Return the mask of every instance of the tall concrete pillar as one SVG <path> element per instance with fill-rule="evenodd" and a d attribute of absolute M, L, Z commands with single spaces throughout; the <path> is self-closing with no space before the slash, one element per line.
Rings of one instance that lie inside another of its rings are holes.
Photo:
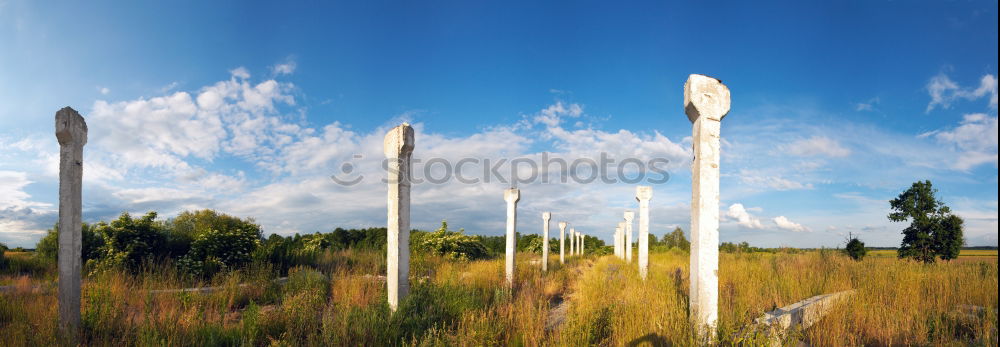
<path fill-rule="evenodd" d="M 543 226 L 543 239 L 542 262 L 542 271 L 545 272 L 547 271 L 548 258 L 549 250 L 549 227 L 551 216 L 551 212 L 542 212 Z"/>
<path fill-rule="evenodd" d="M 507 285 L 513 288 L 515 266 L 516 242 L 516 205 L 519 200 L 519 190 L 515 188 L 505 190 L 504 199 L 507 203 L 506 236 L 506 260 L 505 264 Z"/>
<path fill-rule="evenodd" d="M 82 182 L 83 148 L 87 141 L 88 128 L 84 119 L 78 112 L 68 106 L 57 112 L 55 116 L 55 134 L 60 147 L 58 233 L 58 297 L 59 329 L 62 336 L 71 345 L 75 345 L 79 339 L 81 315 L 81 274 L 82 252 Z"/>
<path fill-rule="evenodd" d="M 652 194 L 652 186 L 638 186 L 636 189 L 636 196 L 639 206 L 639 216 L 638 225 L 639 229 L 638 238 L 638 262 L 640 277 L 645 280 L 647 276 L 648 268 L 649 228 L 649 204 Z"/>
<path fill-rule="evenodd" d="M 576 228 L 569 228 L 569 255 L 574 256 L 572 255 L 576 255 Z"/>
<path fill-rule="evenodd" d="M 411 168 L 411 158 L 415 142 L 414 132 L 410 124 L 404 123 L 388 131 L 384 139 L 384 153 L 387 159 L 388 166 L 387 237 L 387 274 L 386 278 L 388 302 L 391 310 L 395 312 L 398 308 L 399 302 L 408 294 L 409 252 Z"/>
<path fill-rule="evenodd" d="M 583 254 L 584 256 L 584 236 L 582 233 L 578 233 L 578 241 L 579 239 L 578 246 L 578 254 L 582 256 Z"/>
<path fill-rule="evenodd" d="M 623 229 L 625 233 L 625 254 L 626 262 L 631 263 L 632 259 L 632 232 L 633 226 L 634 212 L 630 210 L 624 211 L 623 217 L 625 221 L 625 228 Z"/>
<path fill-rule="evenodd" d="M 622 238 L 623 234 L 623 223 L 619 222 L 615 230 L 615 256 L 621 259 L 624 257 L 623 252 Z"/>
<path fill-rule="evenodd" d="M 718 294 L 719 198 L 720 130 L 721 120 L 730 111 L 730 90 L 717 79 L 702 75 L 692 74 L 684 85 L 684 107 L 686 115 L 693 124 L 693 147 L 691 220 L 692 238 L 690 258 L 690 315 L 697 332 L 702 339 L 713 339 L 715 332 L 718 315 Z"/>
<path fill-rule="evenodd" d="M 568 223 L 563 221 L 558 223 L 560 230 L 560 243 L 559 247 L 560 251 L 560 264 L 565 264 L 566 232 L 566 228 Z"/>

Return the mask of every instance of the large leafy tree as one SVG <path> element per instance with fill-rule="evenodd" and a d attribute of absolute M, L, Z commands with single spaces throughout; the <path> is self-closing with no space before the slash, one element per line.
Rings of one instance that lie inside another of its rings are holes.
<path fill-rule="evenodd" d="M 937 257 L 947 260 L 956 258 L 964 242 L 962 229 L 963 223 L 961 218 L 951 213 L 951 209 L 935 197 L 936 191 L 929 180 L 914 182 L 911 187 L 889 202 L 892 211 L 887 217 L 893 222 L 905 222 L 909 220 L 910 224 L 902 232 L 904 237 L 898 252 L 899 258 L 909 258 L 926 263 L 933 263 Z"/>

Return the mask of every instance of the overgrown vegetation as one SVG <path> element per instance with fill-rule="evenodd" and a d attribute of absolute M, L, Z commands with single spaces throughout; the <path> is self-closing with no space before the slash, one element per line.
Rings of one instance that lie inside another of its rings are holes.
<path fill-rule="evenodd" d="M 503 277 L 502 236 L 469 236 L 444 224 L 436 232 L 411 231 L 411 292 L 394 315 L 385 303 L 385 228 L 336 229 L 331 232 L 262 238 L 254 221 L 208 211 L 195 211 L 161 222 L 150 213 L 137 218 L 124 214 L 113 222 L 88 225 L 96 250 L 87 267 L 94 270 L 115 268 L 123 271 L 89 271 L 83 280 L 83 343 L 90 345 L 197 345 L 201 346 L 332 345 L 627 345 L 647 342 L 656 345 L 696 345 L 687 318 L 689 243 L 679 228 L 660 238 L 652 237 L 649 278 L 641 281 L 634 265 L 604 254 L 610 250 L 601 240 L 588 236 L 586 257 L 568 257 L 565 266 L 558 263 L 558 237 L 550 241 L 549 272 L 540 273 L 541 237 L 521 234 L 514 291 L 508 290 Z M 873 256 L 852 261 L 847 252 L 828 250 L 761 249 L 745 242 L 720 245 L 720 316 L 717 340 L 722 345 L 757 345 L 769 342 L 751 323 L 764 312 L 816 295 L 849 289 L 858 290 L 852 300 L 836 308 L 813 329 L 794 332 L 786 343 L 798 339 L 817 346 L 866 345 L 997 345 L 997 270 L 996 253 L 923 266 L 893 257 Z M 42 252 L 41 242 L 38 253 L 6 252 L 7 268 L 0 271 L 0 346 L 56 345 L 55 250 Z M 204 286 L 218 288 L 207 293 L 155 290 Z M 564 322 L 545 329 L 549 317 L 561 317 Z M 562 314 L 554 309 L 563 301 L 570 308 Z"/>

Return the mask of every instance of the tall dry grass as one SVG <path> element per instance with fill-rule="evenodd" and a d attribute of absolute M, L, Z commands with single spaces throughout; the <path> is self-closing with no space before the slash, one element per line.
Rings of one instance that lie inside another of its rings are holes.
<path fill-rule="evenodd" d="M 138 274 L 106 273 L 85 278 L 83 297 L 84 344 L 93 345 L 304 346 L 351 345 L 553 345 L 568 346 L 591 345 L 618 346 L 636 343 L 698 345 L 687 322 L 688 254 L 681 252 L 652 254 L 649 280 L 640 280 L 635 266 L 612 257 L 571 257 L 565 266 L 551 261 L 548 273 L 541 273 L 537 255 L 520 253 L 514 289 L 505 286 L 502 259 L 470 262 L 418 256 L 411 260 L 411 292 L 394 315 L 385 303 L 384 253 L 341 251 L 317 255 L 313 265 L 293 268 L 284 284 L 273 281 L 279 273 L 265 263 L 200 282 L 182 275 L 166 264 Z M 748 327 L 761 313 L 819 294 L 855 288 L 857 293 L 813 328 L 792 334 L 787 341 L 804 340 L 814 345 L 996 345 L 997 263 L 993 262 L 959 262 L 924 265 L 888 258 L 871 258 L 859 263 L 831 251 L 796 254 L 722 254 L 720 261 L 720 316 L 717 342 L 724 344 L 763 344 L 766 338 Z M 0 346 L 56 345 L 56 300 L 50 279 L 8 275 L 3 282 L 17 285 L 16 291 L 0 294 Z M 216 285 L 222 289 L 208 293 L 150 293 L 152 289 Z M 564 302 L 570 305 L 562 324 L 549 331 L 545 327 L 556 306 Z"/>

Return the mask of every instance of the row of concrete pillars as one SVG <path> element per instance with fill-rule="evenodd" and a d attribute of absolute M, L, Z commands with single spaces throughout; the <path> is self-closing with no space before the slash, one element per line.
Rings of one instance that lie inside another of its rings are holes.
<path fill-rule="evenodd" d="M 693 125 L 692 201 L 691 206 L 690 312 L 692 322 L 701 336 L 710 339 L 714 334 L 717 319 L 718 286 L 719 163 L 720 122 L 730 109 L 730 94 L 728 88 L 717 79 L 701 75 L 690 75 L 684 87 L 684 110 Z M 83 148 L 87 141 L 87 126 L 83 116 L 67 106 L 57 112 L 55 118 L 55 133 L 60 146 L 58 266 L 59 272 L 59 329 L 71 345 L 78 341 L 80 321 L 82 231 L 81 227 Z M 393 311 L 397 310 L 399 303 L 407 294 L 409 286 L 410 174 L 411 157 L 415 141 L 413 128 L 405 123 L 388 131 L 384 141 L 384 153 L 388 161 L 387 240 L 387 269 L 388 303 Z M 648 269 L 649 204 L 653 187 L 639 186 L 636 191 L 639 214 L 639 272 L 646 279 Z M 513 285 L 516 244 L 516 205 L 520 198 L 519 189 L 507 189 L 504 194 L 507 207 L 506 278 L 508 285 Z M 626 211 L 615 235 L 615 254 L 628 262 L 632 261 L 632 211 Z M 569 256 L 583 254 L 585 237 L 573 228 L 566 233 L 567 222 L 560 222 L 560 264 L 565 262 L 568 237 Z M 548 234 L 551 212 L 543 214 L 543 271 L 547 271 L 548 257 Z"/>

